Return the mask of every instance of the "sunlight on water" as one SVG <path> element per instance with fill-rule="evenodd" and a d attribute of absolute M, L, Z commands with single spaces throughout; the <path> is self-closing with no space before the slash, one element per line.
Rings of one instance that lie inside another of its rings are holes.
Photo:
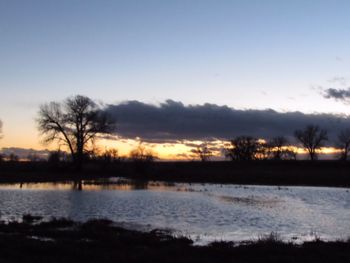
<path fill-rule="evenodd" d="M 9 184 L 0 186 L 0 215 L 2 220 L 19 219 L 24 214 L 42 215 L 47 218 L 54 217 L 66 217 L 82 221 L 92 218 L 108 218 L 126 227 L 148 230 L 156 228 L 164 228 L 172 230 L 176 234 L 186 235 L 192 238 L 199 244 L 217 240 L 231 240 L 238 241 L 255 239 L 275 231 L 285 240 L 299 242 L 313 239 L 317 237 L 328 240 L 343 239 L 350 237 L 350 189 L 338 188 L 293 187 L 251 186 L 207 184 L 199 184 L 148 182 L 137 182 L 119 178 L 114 178 L 110 180 L 84 181 L 80 183 L 63 182 L 59 183 Z"/>

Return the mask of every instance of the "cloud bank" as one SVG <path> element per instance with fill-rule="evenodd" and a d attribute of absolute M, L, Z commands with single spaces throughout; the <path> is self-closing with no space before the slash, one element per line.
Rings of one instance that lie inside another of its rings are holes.
<path fill-rule="evenodd" d="M 295 129 L 300 129 L 310 124 L 315 124 L 329 131 L 330 137 L 334 136 L 342 129 L 350 127 L 350 118 L 344 116 L 328 114 L 306 114 L 299 112 L 289 112 L 283 113 L 275 111 L 271 109 L 261 110 L 241 110 L 219 105 L 206 103 L 202 105 L 185 105 L 182 103 L 171 100 L 167 100 L 159 105 L 148 104 L 137 101 L 128 101 L 123 103 L 107 106 L 106 110 L 112 117 L 117 124 L 117 128 L 116 133 L 120 136 L 126 138 L 132 138 L 139 137 L 148 142 L 166 142 L 180 140 L 210 140 L 215 139 L 226 140 L 241 135 L 249 135 L 267 139 L 276 136 L 284 135 L 291 138 Z"/>

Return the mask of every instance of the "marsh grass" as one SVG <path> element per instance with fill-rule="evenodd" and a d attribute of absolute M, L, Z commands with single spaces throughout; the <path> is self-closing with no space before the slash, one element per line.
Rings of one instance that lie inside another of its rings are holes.
<path fill-rule="evenodd" d="M 0 262 L 103 262 L 198 262 L 299 262 L 306 263 L 315 262 L 319 263 L 328 262 L 350 262 L 350 239 L 346 241 L 326 242 L 319 240 L 307 242 L 300 245 L 282 242 L 280 236 L 275 232 L 262 236 L 258 240 L 248 242 L 243 244 L 231 242 L 217 241 L 205 246 L 193 246 L 193 241 L 187 237 L 173 236 L 170 232 L 158 230 L 147 232 L 142 232 L 124 229 L 109 220 L 92 220 L 82 223 L 63 218 L 40 222 L 33 220 L 30 216 L 26 215 L 27 220 L 0 223 Z"/>

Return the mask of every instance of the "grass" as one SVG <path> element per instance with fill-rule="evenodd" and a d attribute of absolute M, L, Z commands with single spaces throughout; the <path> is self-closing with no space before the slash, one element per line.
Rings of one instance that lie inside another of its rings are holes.
<path fill-rule="evenodd" d="M 175 237 L 164 231 L 141 232 L 120 228 L 111 221 L 107 220 L 91 220 L 84 223 L 76 222 L 64 219 L 53 219 L 47 222 L 36 220 L 17 222 L 0 222 L 0 262 L 130 262 L 242 262 L 319 262 L 350 262 L 350 241 L 326 242 L 319 240 L 298 245 L 282 242 L 276 233 L 272 233 L 257 240 L 242 244 L 230 242 L 214 242 L 206 246 L 194 246 L 191 240 L 185 237 Z"/>

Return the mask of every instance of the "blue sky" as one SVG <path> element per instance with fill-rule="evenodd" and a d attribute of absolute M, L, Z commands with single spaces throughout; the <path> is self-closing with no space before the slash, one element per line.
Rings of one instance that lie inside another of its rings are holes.
<path fill-rule="evenodd" d="M 347 105 L 323 98 L 318 87 L 347 87 L 347 81 L 350 77 L 350 34 L 349 1 L 214 1 L 169 1 L 129 1 L 25 0 L 0 0 L 0 117 L 3 121 L 5 137 L 1 144 L 29 146 L 38 142 L 34 121 L 39 104 L 53 100 L 60 100 L 74 94 L 83 94 L 107 103 L 135 100 L 151 103 L 157 103 L 170 99 L 188 104 L 201 104 L 207 102 L 243 109 L 248 108 L 261 109 L 270 108 L 280 111 L 325 112 L 350 113 Z M 337 76 L 346 79 L 343 84 L 330 81 Z M 23 126 L 31 137 L 23 137 Z"/>

